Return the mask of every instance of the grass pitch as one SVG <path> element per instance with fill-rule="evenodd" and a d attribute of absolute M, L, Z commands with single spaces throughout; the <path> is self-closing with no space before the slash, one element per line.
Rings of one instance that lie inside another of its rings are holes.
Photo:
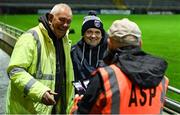
<path fill-rule="evenodd" d="M 104 24 L 105 31 L 106 30 L 107 30 L 114 20 L 125 18 L 129 18 L 131 20 L 136 22 L 139 26 L 142 31 L 143 49 L 145 51 L 151 54 L 164 58 L 168 63 L 168 68 L 166 72 L 166 77 L 167 75 L 170 81 L 170 85 L 179 89 L 180 89 L 180 82 L 179 84 L 180 78 L 180 31 L 180 15 L 99 15 Z M 10 25 L 14 26 L 23 30 L 27 30 L 32 27 L 37 25 L 38 23 L 38 15 L 1 15 L 0 17 L 0 21 L 4 22 Z M 75 44 L 81 37 L 81 27 L 84 15 L 75 15 L 74 14 L 73 19 L 71 26 L 75 31 L 75 34 L 70 34 L 70 40 L 71 38 L 73 44 Z M 171 97 L 176 97 L 176 99 L 178 98 L 172 94 Z M 179 102 L 180 100 L 180 99 L 178 99 Z"/>

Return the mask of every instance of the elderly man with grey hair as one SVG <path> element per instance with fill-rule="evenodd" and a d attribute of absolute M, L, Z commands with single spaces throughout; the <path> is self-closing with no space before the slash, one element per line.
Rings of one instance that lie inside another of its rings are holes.
<path fill-rule="evenodd" d="M 12 54 L 9 66 L 7 70 L 9 75 L 10 81 L 8 88 L 7 98 L 6 105 L 6 113 L 9 114 L 65 114 L 71 104 L 72 99 L 74 96 L 74 91 L 73 87 L 71 83 L 73 80 L 74 76 L 71 58 L 70 53 L 71 46 L 71 42 L 68 37 L 68 30 L 70 26 L 72 19 L 72 10 L 67 4 L 61 3 L 55 5 L 50 12 L 44 15 L 39 18 L 39 24 L 23 34 L 17 41 Z"/>
<path fill-rule="evenodd" d="M 92 78 L 89 84 L 86 92 L 78 104 L 78 110 L 73 112 L 80 113 L 117 114 L 160 114 L 162 111 L 166 92 L 168 84 L 168 78 L 164 77 L 165 71 L 167 67 L 167 62 L 160 58 L 148 54 L 141 50 L 141 31 L 136 23 L 129 20 L 125 18 L 126 19 L 118 20 L 114 21 L 108 31 L 109 37 L 108 41 L 108 45 L 109 53 L 104 59 L 102 63 L 102 67 L 98 68 L 96 72 L 93 73 Z"/>

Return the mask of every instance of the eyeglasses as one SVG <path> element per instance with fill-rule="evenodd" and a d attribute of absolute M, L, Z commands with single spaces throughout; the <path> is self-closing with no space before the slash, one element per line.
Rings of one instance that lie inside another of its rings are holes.
<path fill-rule="evenodd" d="M 96 31 L 88 30 L 85 32 L 85 34 L 88 38 L 89 37 L 93 35 L 95 35 L 97 37 L 101 37 L 102 35 L 100 30 L 94 30 Z"/>

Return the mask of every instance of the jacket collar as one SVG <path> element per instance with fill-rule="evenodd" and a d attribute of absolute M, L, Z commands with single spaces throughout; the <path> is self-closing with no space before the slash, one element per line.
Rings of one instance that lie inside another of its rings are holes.
<path fill-rule="evenodd" d="M 164 76 L 165 72 L 165 71 L 167 68 L 167 63 L 166 61 L 162 59 L 151 55 L 146 53 L 139 48 L 141 47 L 137 47 L 130 46 L 126 47 L 120 48 L 115 51 L 108 54 L 107 55 L 104 59 L 105 64 L 110 65 L 110 64 L 114 64 L 118 66 L 127 76 L 131 81 L 140 87 L 145 88 L 149 88 L 156 87 L 161 81 Z"/>

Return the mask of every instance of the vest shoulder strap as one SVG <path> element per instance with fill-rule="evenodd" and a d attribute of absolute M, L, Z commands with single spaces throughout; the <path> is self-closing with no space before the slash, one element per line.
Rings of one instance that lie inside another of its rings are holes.
<path fill-rule="evenodd" d="M 36 40 L 37 48 L 37 62 L 36 67 L 37 71 L 35 76 L 37 79 L 41 79 L 42 77 L 41 64 L 41 44 L 39 38 L 39 36 L 36 30 L 31 30 L 27 31 L 27 33 L 31 33 L 33 35 L 35 42 Z"/>

